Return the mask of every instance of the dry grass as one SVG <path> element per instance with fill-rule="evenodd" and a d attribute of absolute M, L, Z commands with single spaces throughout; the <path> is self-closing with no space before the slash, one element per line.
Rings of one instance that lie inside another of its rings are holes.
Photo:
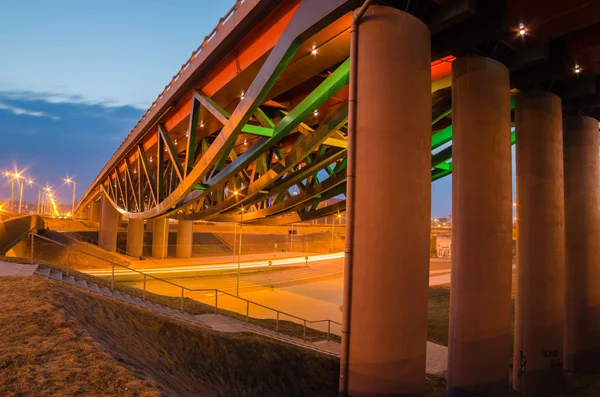
<path fill-rule="evenodd" d="M 0 280 L 0 396 L 107 395 L 137 395 L 141 396 L 178 395 L 218 396 L 255 395 L 318 396 L 337 395 L 338 360 L 251 334 L 224 334 L 186 324 L 112 299 L 90 294 L 71 286 L 34 276 L 25 278 L 9 277 Z"/>
<path fill-rule="evenodd" d="M 33 278 L 8 277 L 0 279 L 0 396 L 109 395 L 160 396 L 160 394 L 151 381 L 135 375 L 122 366 L 91 337 L 74 318 L 57 304 L 61 299 L 56 296 L 57 289 L 44 280 Z"/>

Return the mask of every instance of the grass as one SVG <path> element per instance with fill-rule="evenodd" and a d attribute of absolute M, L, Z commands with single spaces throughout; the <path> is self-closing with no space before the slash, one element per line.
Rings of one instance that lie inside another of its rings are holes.
<path fill-rule="evenodd" d="M 101 296 L 87 293 L 74 287 L 35 277 L 7 277 L 0 280 L 0 396 L 40 395 L 131 395 L 140 396 L 179 395 L 226 396 L 241 395 L 334 396 L 337 392 L 339 360 L 252 334 L 227 334 L 197 327 Z"/>

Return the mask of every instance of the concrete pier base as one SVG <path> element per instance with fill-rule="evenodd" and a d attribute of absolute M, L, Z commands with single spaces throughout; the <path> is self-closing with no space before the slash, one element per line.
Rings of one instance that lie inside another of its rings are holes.
<path fill-rule="evenodd" d="M 178 223 L 177 240 L 176 253 L 176 257 L 181 258 L 190 258 L 192 254 L 193 227 L 193 221 L 184 221 L 180 220 Z"/>
<path fill-rule="evenodd" d="M 165 218 L 156 218 L 153 220 L 152 233 L 152 257 L 159 259 L 163 259 L 167 257 L 169 226 L 168 220 Z"/>
<path fill-rule="evenodd" d="M 348 361 L 348 396 L 406 396 L 421 395 L 425 392 L 426 335 L 427 319 L 431 178 L 431 115 L 430 34 L 425 24 L 413 16 L 393 8 L 381 6 L 370 6 L 361 21 L 358 33 L 356 141 L 356 186 L 354 224 L 347 227 L 354 230 L 355 237 L 349 333 L 343 336 L 349 339 L 349 347 L 343 359 Z M 346 301 L 343 310 L 349 310 Z"/>
<path fill-rule="evenodd" d="M 101 211 L 98 242 L 100 247 L 111 252 L 116 252 L 117 235 L 117 231 L 119 219 L 119 213 L 105 197 L 102 197 L 101 202 Z"/>
<path fill-rule="evenodd" d="M 100 222 L 101 212 L 101 205 L 102 199 L 100 200 L 92 200 L 90 204 L 89 220 L 93 222 Z"/>
<path fill-rule="evenodd" d="M 564 194 L 562 110 L 560 97 L 547 92 L 535 91 L 519 94 L 516 98 L 516 128 L 517 134 L 516 151 L 518 248 L 517 253 L 517 285 L 513 364 L 513 389 L 524 395 L 546 395 L 559 390 L 562 386 L 563 323 L 564 319 Z"/>
<path fill-rule="evenodd" d="M 126 251 L 131 255 L 137 258 L 141 257 L 143 252 L 144 228 L 144 220 L 133 219 L 129 219 L 127 232 L 127 236 Z"/>
<path fill-rule="evenodd" d="M 599 180 L 598 121 L 592 118 L 580 116 L 564 117 L 563 130 L 564 134 L 565 226 L 565 239 L 566 261 L 565 265 L 566 283 L 564 366 L 566 370 L 578 372 L 598 371 L 600 367 L 600 230 L 599 203 Z"/>
<path fill-rule="evenodd" d="M 509 72 L 505 66 L 494 60 L 478 57 L 464 57 L 453 61 L 452 101 L 453 105 L 453 181 L 452 201 L 453 227 L 449 353 L 447 387 L 448 396 L 498 395 L 505 396 L 508 385 L 511 307 L 512 245 L 512 212 Z"/>

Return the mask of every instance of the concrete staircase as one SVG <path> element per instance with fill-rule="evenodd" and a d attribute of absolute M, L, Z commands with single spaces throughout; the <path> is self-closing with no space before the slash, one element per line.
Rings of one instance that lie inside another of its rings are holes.
<path fill-rule="evenodd" d="M 249 332 L 267 337 L 278 341 L 332 356 L 340 357 L 339 343 L 329 342 L 325 344 L 321 342 L 310 343 L 299 338 L 286 335 L 223 315 L 211 314 L 194 315 L 176 310 L 170 307 L 145 300 L 117 291 L 110 291 L 110 289 L 74 276 L 67 276 L 61 272 L 40 265 L 36 271 L 38 275 L 61 282 L 73 285 L 91 293 L 99 294 L 129 304 L 183 321 L 193 325 L 222 332 Z"/>

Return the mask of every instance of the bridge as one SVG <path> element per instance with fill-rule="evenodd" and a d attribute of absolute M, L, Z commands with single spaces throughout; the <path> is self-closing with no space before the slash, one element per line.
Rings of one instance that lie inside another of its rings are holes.
<path fill-rule="evenodd" d="M 514 346 L 513 387 L 521 393 L 544 394 L 559 387 L 563 368 L 576 372 L 597 365 L 600 349 L 600 270 L 597 261 L 600 251 L 598 123 L 600 98 L 600 2 L 583 0 L 388 0 L 384 1 L 306 0 L 239 0 L 181 67 L 90 185 L 74 213 L 100 223 L 99 243 L 114 251 L 116 232 L 120 216 L 128 220 L 128 252 L 140 252 L 145 221 L 153 227 L 155 256 L 164 255 L 167 219 L 178 220 L 178 257 L 190 256 L 192 220 L 279 225 L 310 220 L 346 210 L 347 221 L 344 322 L 340 388 L 341 395 L 420 395 L 424 390 L 431 182 L 453 173 L 453 250 L 448 379 L 448 396 L 504 394 L 509 372 L 512 204 L 511 145 L 517 142 L 518 290 Z M 335 205 L 322 204 L 335 197 L 343 197 Z"/>

